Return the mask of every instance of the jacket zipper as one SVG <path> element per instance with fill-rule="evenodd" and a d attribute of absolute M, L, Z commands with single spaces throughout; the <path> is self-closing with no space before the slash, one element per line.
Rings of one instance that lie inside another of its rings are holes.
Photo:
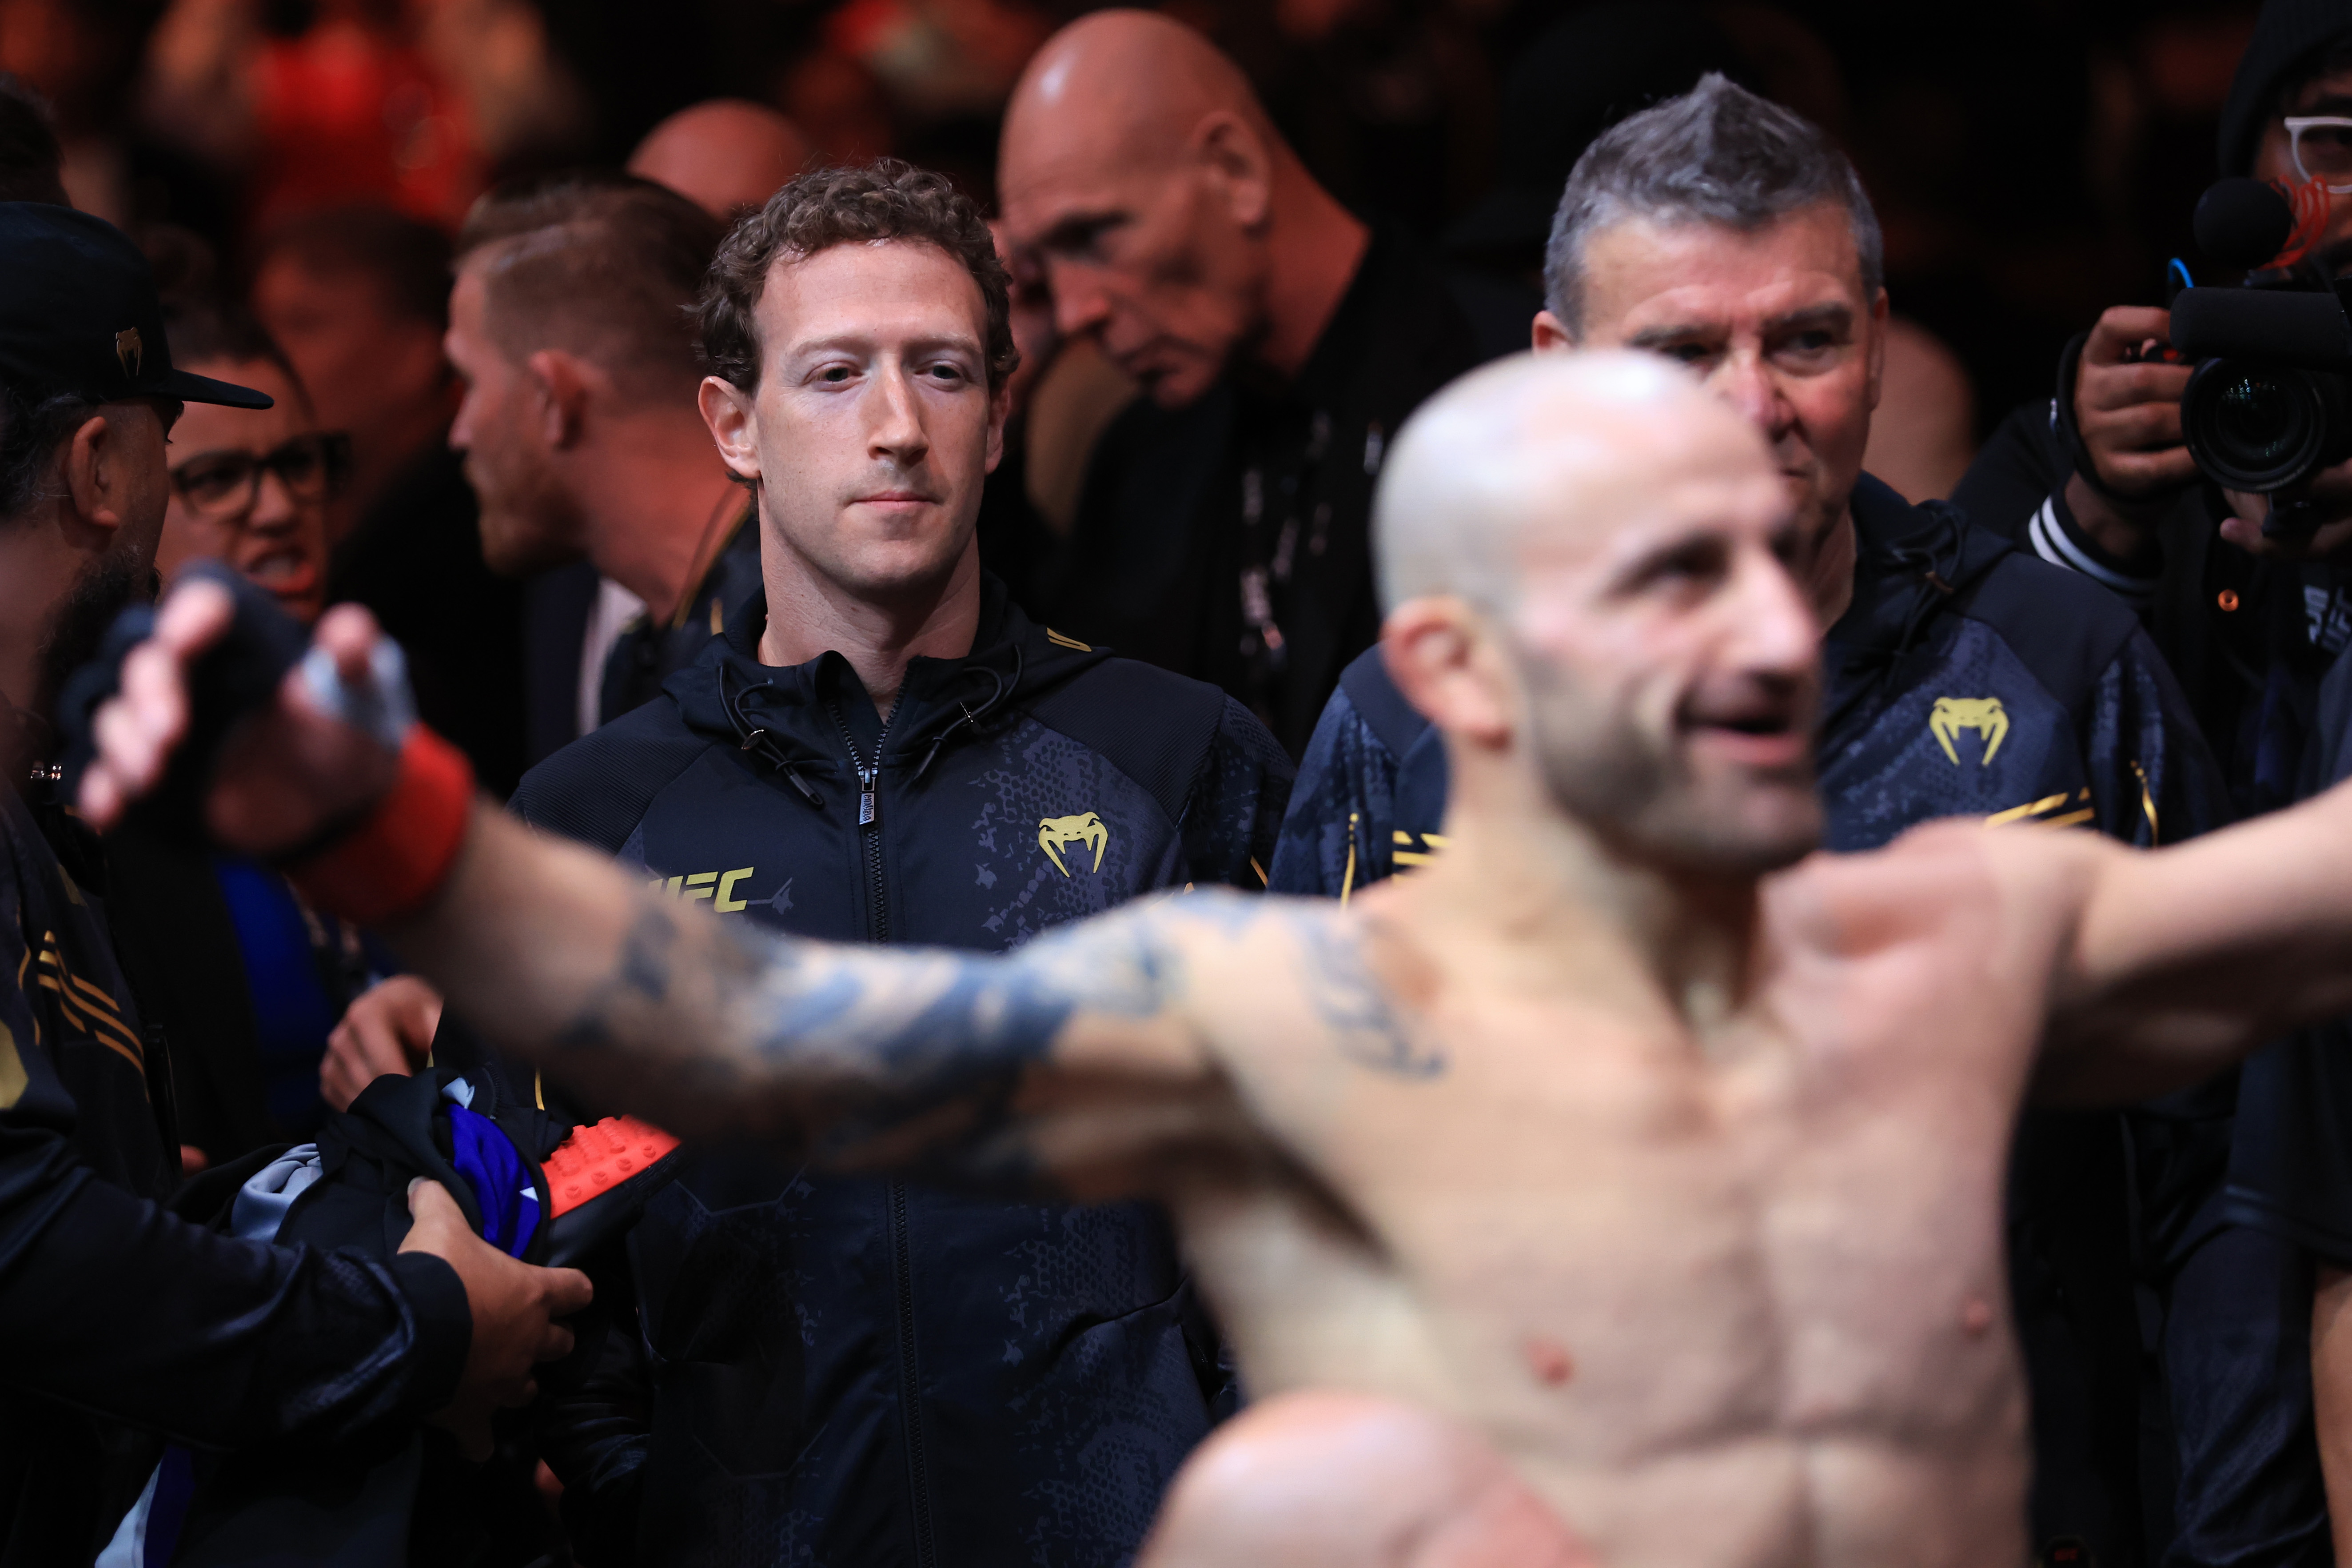
<path fill-rule="evenodd" d="M 933 1568 L 937 1561 L 921 1421 L 906 1185 L 894 1179 L 887 1184 L 887 1194 L 892 1254 L 900 1384 L 918 1563 L 924 1568 Z M 859 791 L 856 824 L 862 838 L 867 881 L 867 938 L 877 944 L 889 941 L 886 900 L 886 882 L 877 796 L 879 763 L 888 731 L 887 720 L 877 738 L 871 764 L 860 754 L 837 701 L 831 710 L 858 778 Z"/>

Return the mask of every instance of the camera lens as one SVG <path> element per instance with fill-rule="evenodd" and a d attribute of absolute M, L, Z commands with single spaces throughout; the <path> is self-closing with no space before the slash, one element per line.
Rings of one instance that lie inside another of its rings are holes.
<path fill-rule="evenodd" d="M 2307 437 L 2314 410 L 2300 385 L 2288 383 L 2273 373 L 2251 371 L 2224 384 L 2215 400 L 2213 433 L 2217 445 L 2226 449 L 2240 467 L 2266 470 L 2288 456 Z"/>
<path fill-rule="evenodd" d="M 2343 400 L 2334 395 L 2333 378 L 2296 368 L 2213 359 L 2198 368 L 2182 403 L 2184 436 L 2201 469 L 2228 489 L 2270 492 L 2306 478 L 2339 441 L 2332 432 L 2331 408 Z"/>

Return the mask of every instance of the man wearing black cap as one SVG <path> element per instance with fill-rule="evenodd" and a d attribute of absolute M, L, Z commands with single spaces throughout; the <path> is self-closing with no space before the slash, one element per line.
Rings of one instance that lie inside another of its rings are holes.
<path fill-rule="evenodd" d="M 125 237 L 100 219 L 47 204 L 0 203 L 0 760 L 14 788 L 0 791 L 0 1565 L 87 1562 L 124 1526 L 163 1552 L 187 1468 L 157 1463 L 168 1442 L 221 1449 L 289 1438 L 312 1448 L 406 1426 L 438 1410 L 462 1437 L 485 1441 L 489 1408 L 520 1400 L 532 1363 L 569 1342 L 549 1316 L 585 1302 L 581 1276 L 528 1268 L 475 1237 L 446 1191 L 421 1188 L 404 1249 L 391 1262 L 239 1241 L 173 1217 L 161 1206 L 178 1180 L 164 1042 L 140 1010 L 109 935 L 102 850 L 58 798 L 54 715 L 60 689 L 124 606 L 151 596 L 168 488 L 165 440 L 185 401 L 267 407 L 262 394 L 173 369 L 148 265 Z"/>

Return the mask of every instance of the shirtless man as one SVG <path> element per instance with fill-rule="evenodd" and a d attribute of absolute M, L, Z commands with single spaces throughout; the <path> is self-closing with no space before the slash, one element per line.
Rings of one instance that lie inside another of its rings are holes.
<path fill-rule="evenodd" d="M 1998 1203 L 2010 1131 L 2028 1086 L 2064 1101 L 2125 1100 L 2198 1079 L 2294 1022 L 2352 1010 L 2352 795 L 2155 853 L 2080 835 L 1934 824 L 1870 855 L 1811 856 L 1821 821 L 1809 771 L 1818 629 L 1783 562 L 1797 542 L 1786 489 L 1749 425 L 1657 358 L 1589 353 L 1507 361 L 1456 383 L 1402 431 L 1378 503 L 1390 658 L 1406 695 L 1444 730 L 1452 769 L 1447 855 L 1345 907 L 1203 893 L 1128 909 L 995 958 L 827 946 L 725 929 L 581 850 L 541 839 L 480 804 L 467 817 L 416 731 L 394 752 L 310 703 L 299 677 L 224 750 L 205 807 L 223 842 L 265 853 L 354 815 L 362 825 L 297 875 L 345 910 L 372 899 L 384 932 L 487 1034 L 551 1072 L 691 1135 L 758 1134 L 835 1165 L 1098 1199 L 1148 1193 L 1169 1205 L 1257 1395 L 1321 1388 L 1411 1402 L 1478 1432 L 1612 1568 L 2021 1563 L 2026 1412 L 2002 1290 Z M 182 594 L 128 666 L 81 799 L 101 824 L 152 783 L 186 725 L 182 672 L 226 622 L 220 596 Z M 351 611 L 321 624 L 322 664 L 363 683 L 373 632 Z"/>

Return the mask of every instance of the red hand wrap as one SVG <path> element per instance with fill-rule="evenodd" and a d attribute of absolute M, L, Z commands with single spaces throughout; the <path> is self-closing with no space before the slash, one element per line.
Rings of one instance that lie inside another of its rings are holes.
<path fill-rule="evenodd" d="M 366 818 L 328 847 L 287 868 L 288 879 L 312 906 L 368 927 L 417 913 L 441 889 L 466 840 L 474 795 L 474 774 L 466 755 L 419 722 L 409 727 L 402 750 L 396 781 Z"/>

